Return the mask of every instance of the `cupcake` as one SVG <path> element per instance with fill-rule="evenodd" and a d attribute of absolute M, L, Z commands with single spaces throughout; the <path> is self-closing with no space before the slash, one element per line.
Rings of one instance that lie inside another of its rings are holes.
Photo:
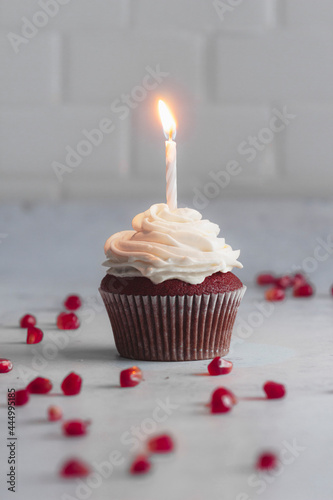
<path fill-rule="evenodd" d="M 102 264 L 108 268 L 99 289 L 109 316 L 119 354 L 124 357 L 138 360 L 181 361 L 207 359 L 226 355 L 229 350 L 232 331 L 237 311 L 246 288 L 232 272 L 233 267 L 243 268 L 238 259 L 240 251 L 235 251 L 219 236 L 219 226 L 204 219 L 198 211 L 188 208 L 179 208 L 171 212 L 167 204 L 154 204 L 145 212 L 137 215 L 132 222 L 133 230 L 119 232 L 113 235 L 106 241 L 104 249 L 107 260 Z"/>

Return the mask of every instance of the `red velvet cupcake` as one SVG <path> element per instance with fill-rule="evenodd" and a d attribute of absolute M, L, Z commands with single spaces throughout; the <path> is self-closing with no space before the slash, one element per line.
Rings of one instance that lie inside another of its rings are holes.
<path fill-rule="evenodd" d="M 186 208 L 170 212 L 166 204 L 158 204 L 133 219 L 133 231 L 124 231 L 111 236 L 105 244 L 105 252 L 108 259 L 105 264 L 109 269 L 101 284 L 100 291 L 110 319 L 118 351 L 123 357 L 141 360 L 178 361 L 208 359 L 228 354 L 232 330 L 239 305 L 246 289 L 238 278 L 230 272 L 233 267 L 242 267 L 238 261 L 239 251 L 233 251 L 222 238 L 218 238 L 219 230 L 218 226 L 202 219 L 197 211 Z"/>

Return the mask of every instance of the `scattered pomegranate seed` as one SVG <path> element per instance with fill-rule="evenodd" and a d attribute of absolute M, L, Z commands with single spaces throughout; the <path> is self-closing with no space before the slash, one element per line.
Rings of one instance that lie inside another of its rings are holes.
<path fill-rule="evenodd" d="M 235 395 L 230 391 L 224 387 L 220 387 L 215 390 L 212 395 L 211 400 L 211 413 L 228 413 L 237 402 Z"/>
<path fill-rule="evenodd" d="M 79 375 L 74 372 L 71 372 L 70 374 L 66 376 L 61 385 L 61 388 L 65 395 L 69 396 L 73 395 L 77 395 L 80 392 L 82 383 L 82 379 Z"/>
<path fill-rule="evenodd" d="M 89 475 L 91 471 L 91 470 L 89 466 L 78 459 L 72 459 L 68 461 L 61 467 L 60 474 L 63 477 L 85 477 Z"/>
<path fill-rule="evenodd" d="M 281 288 L 276 287 L 266 290 L 265 295 L 266 300 L 269 301 L 279 301 L 284 300 L 285 296 L 285 291 Z"/>
<path fill-rule="evenodd" d="M 314 293 L 313 287 L 308 283 L 301 283 L 299 284 L 294 286 L 293 291 L 293 296 L 296 297 L 309 297 L 313 295 Z"/>
<path fill-rule="evenodd" d="M 82 420 L 71 420 L 64 422 L 64 423 L 62 427 L 64 435 L 73 436 L 85 435 L 87 432 L 87 428 L 90 422 L 86 422 Z"/>
<path fill-rule="evenodd" d="M 213 392 L 212 397 L 212 401 L 217 402 L 221 397 L 226 395 L 230 397 L 232 401 L 233 405 L 237 404 L 238 402 L 237 398 L 232 391 L 224 387 L 219 387 Z"/>
<path fill-rule="evenodd" d="M 171 437 L 172 436 L 166 435 L 168 434 L 164 434 L 162 435 L 156 436 L 149 439 L 148 444 L 148 448 L 151 453 L 168 453 L 174 450 L 174 443 Z"/>
<path fill-rule="evenodd" d="M 13 366 L 12 362 L 8 359 L 4 359 L 0 358 L 0 373 L 7 373 L 12 370 Z"/>
<path fill-rule="evenodd" d="M 333 297 L 333 285 L 331 288 L 331 294 Z"/>
<path fill-rule="evenodd" d="M 307 281 L 306 277 L 304 275 L 300 273 L 296 273 L 293 277 L 293 285 L 295 286 L 302 283 L 306 283 Z"/>
<path fill-rule="evenodd" d="M 268 400 L 269 399 L 279 399 L 284 397 L 286 393 L 286 389 L 284 385 L 282 384 L 271 381 L 268 381 L 264 384 L 263 389 L 266 394 Z"/>
<path fill-rule="evenodd" d="M 270 452 L 266 452 L 264 453 L 263 453 L 259 456 L 256 464 L 256 468 L 259 470 L 270 470 L 276 468 L 278 460 L 276 455 Z"/>
<path fill-rule="evenodd" d="M 75 315 L 77 314 L 70 312 L 72 313 L 70 313 L 63 312 L 58 315 L 57 320 L 57 327 L 62 330 L 69 330 L 76 329 L 80 327 L 80 323 L 79 318 Z"/>
<path fill-rule="evenodd" d="M 130 468 L 130 473 L 133 474 L 144 474 L 149 472 L 151 468 L 151 463 L 147 457 L 143 455 L 140 455 L 134 460 Z"/>
<path fill-rule="evenodd" d="M 36 319 L 33 315 L 27 314 L 21 318 L 20 321 L 20 327 L 23 328 L 27 328 L 30 326 L 35 326 L 35 325 L 37 321 Z"/>
<path fill-rule="evenodd" d="M 41 342 L 43 338 L 43 334 L 42 330 L 33 326 L 29 326 L 27 332 L 27 344 L 36 344 Z"/>
<path fill-rule="evenodd" d="M 275 284 L 276 286 L 281 288 L 284 289 L 292 287 L 294 283 L 294 279 L 290 276 L 288 275 L 284 275 L 286 276 L 282 276 L 276 279 Z"/>
<path fill-rule="evenodd" d="M 142 378 L 142 372 L 138 367 L 134 366 L 125 370 L 121 371 L 120 376 L 120 383 L 121 387 L 132 387 L 137 385 L 141 382 Z"/>
<path fill-rule="evenodd" d="M 71 295 L 67 297 L 64 303 L 65 308 L 69 310 L 74 311 L 80 308 L 82 304 L 80 297 L 77 295 Z"/>
<path fill-rule="evenodd" d="M 39 377 L 37 377 L 37 378 L 30 382 L 26 388 L 29 393 L 38 394 L 45 394 L 51 391 L 52 387 L 52 384 L 50 380 L 45 378 Z"/>
<path fill-rule="evenodd" d="M 263 286 L 267 285 L 274 284 L 276 280 L 276 278 L 273 274 L 269 273 L 261 273 L 263 274 L 259 274 L 256 279 L 258 285 Z"/>
<path fill-rule="evenodd" d="M 49 421 L 56 421 L 61 420 L 61 419 L 63 415 L 62 409 L 58 406 L 50 406 L 47 411 Z"/>
<path fill-rule="evenodd" d="M 8 398 L 11 403 L 13 401 L 15 404 L 15 406 L 20 406 L 24 405 L 28 402 L 30 397 L 28 392 L 26 389 L 22 389 L 22 390 L 15 391 L 15 396 L 12 400 L 9 393 Z"/>
<path fill-rule="evenodd" d="M 208 370 L 209 374 L 213 376 L 230 373 L 233 367 L 233 363 L 220 357 L 215 357 L 208 365 Z"/>

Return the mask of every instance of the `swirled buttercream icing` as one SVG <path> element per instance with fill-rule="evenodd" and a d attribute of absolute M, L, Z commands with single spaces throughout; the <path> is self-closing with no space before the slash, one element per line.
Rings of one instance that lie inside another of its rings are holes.
<path fill-rule="evenodd" d="M 198 211 L 188 208 L 179 208 L 171 212 L 167 204 L 154 204 L 148 210 L 135 216 L 132 222 L 133 230 L 122 231 L 114 234 L 106 241 L 104 249 L 107 260 L 102 264 L 108 268 L 107 273 L 120 277 L 132 277 L 139 276 L 147 277 L 155 284 L 171 279 L 178 279 L 191 284 L 200 284 L 206 277 L 218 272 L 230 272 L 234 267 L 243 268 L 242 264 L 238 260 L 240 250 L 234 250 L 225 243 L 225 239 L 218 237 L 220 230 L 218 225 L 204 219 Z"/>

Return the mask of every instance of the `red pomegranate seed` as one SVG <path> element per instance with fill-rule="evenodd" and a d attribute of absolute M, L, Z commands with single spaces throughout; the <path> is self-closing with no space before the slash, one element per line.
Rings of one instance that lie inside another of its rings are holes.
<path fill-rule="evenodd" d="M 208 365 L 208 370 L 209 374 L 213 376 L 230 373 L 233 367 L 233 363 L 220 357 L 215 357 Z"/>
<path fill-rule="evenodd" d="M 284 289 L 292 287 L 294 282 L 294 279 L 288 275 L 284 275 L 286 276 L 282 276 L 276 279 L 275 284 L 276 286 L 281 288 Z"/>
<path fill-rule="evenodd" d="M 281 288 L 276 287 L 266 290 L 265 295 L 266 300 L 269 301 L 279 301 L 284 300 L 285 296 L 285 291 Z"/>
<path fill-rule="evenodd" d="M 58 406 L 50 406 L 47 411 L 49 421 L 56 421 L 61 420 L 61 419 L 63 415 L 62 409 Z"/>
<path fill-rule="evenodd" d="M 33 326 L 35 325 L 37 321 L 35 317 L 33 315 L 27 314 L 21 318 L 20 321 L 20 327 L 23 328 L 28 328 L 29 326 Z"/>
<path fill-rule="evenodd" d="M 6 359 L 0 358 L 0 373 L 7 373 L 12 370 L 13 366 L 12 362 L 8 359 Z"/>
<path fill-rule="evenodd" d="M 168 453 L 174 450 L 174 444 L 172 439 L 171 436 L 167 435 L 168 434 L 164 434 L 162 435 L 156 436 L 149 439 L 148 444 L 148 448 L 151 453 Z"/>
<path fill-rule="evenodd" d="M 80 322 L 78 318 L 75 313 L 69 313 L 63 312 L 58 315 L 57 320 L 57 327 L 62 330 L 70 330 L 79 328 L 80 324 Z"/>
<path fill-rule="evenodd" d="M 212 397 L 212 401 L 214 402 L 218 402 L 221 397 L 226 395 L 230 397 L 233 404 L 234 405 L 238 403 L 238 401 L 236 397 L 233 392 L 224 387 L 219 387 L 213 392 Z"/>
<path fill-rule="evenodd" d="M 28 392 L 26 389 L 22 389 L 22 390 L 15 391 L 15 395 L 12 399 L 9 393 L 8 397 L 8 401 L 10 402 L 14 402 L 15 404 L 15 406 L 20 406 L 24 405 L 28 402 L 30 397 Z"/>
<path fill-rule="evenodd" d="M 230 391 L 224 387 L 220 387 L 215 390 L 212 395 L 211 400 L 211 413 L 228 413 L 237 402 L 235 395 Z"/>
<path fill-rule="evenodd" d="M 78 395 L 76 394 L 80 393 L 82 382 L 82 378 L 77 374 L 75 372 L 71 372 L 70 374 L 66 376 L 61 385 L 61 388 L 65 395 L 69 396 L 74 395 Z"/>
<path fill-rule="evenodd" d="M 33 326 L 29 326 L 27 332 L 27 344 L 36 344 L 41 342 L 43 338 L 43 334 L 42 330 Z"/>
<path fill-rule="evenodd" d="M 134 366 L 132 367 L 127 369 L 120 372 L 120 383 L 121 387 L 132 387 L 137 385 L 141 382 L 142 378 L 142 372 L 138 367 Z"/>
<path fill-rule="evenodd" d="M 314 293 L 313 287 L 308 283 L 301 283 L 299 284 L 294 286 L 293 291 L 293 296 L 296 297 L 309 297 L 313 295 Z"/>
<path fill-rule="evenodd" d="M 144 474 L 149 472 L 151 468 L 151 463 L 147 457 L 143 455 L 140 455 L 134 460 L 130 468 L 130 473 L 133 474 Z"/>
<path fill-rule="evenodd" d="M 276 468 L 278 460 L 276 455 L 273 453 L 269 452 L 265 452 L 260 455 L 257 460 L 256 467 L 259 470 L 270 470 Z"/>
<path fill-rule="evenodd" d="M 268 381 L 264 384 L 263 389 L 266 394 L 268 400 L 269 399 L 279 399 L 284 397 L 286 393 L 286 389 L 284 385 L 282 384 L 271 381 Z"/>
<path fill-rule="evenodd" d="M 294 285 L 301 283 L 306 283 L 307 281 L 307 279 L 305 275 L 301 273 L 295 273 L 293 277 Z"/>
<path fill-rule="evenodd" d="M 67 297 L 64 303 L 65 308 L 69 310 L 74 311 L 80 308 L 82 304 L 80 297 L 77 295 L 71 295 Z"/>
<path fill-rule="evenodd" d="M 303 283 L 307 282 L 307 278 L 303 274 L 299 273 L 295 273 L 297 274 L 291 275 L 291 277 L 293 282 L 293 286 L 294 286 L 299 283 L 303 282 Z"/>
<path fill-rule="evenodd" d="M 267 285 L 274 284 L 276 280 L 276 278 L 273 274 L 269 273 L 261 273 L 263 274 L 259 274 L 256 279 L 258 285 L 263 286 Z"/>
<path fill-rule="evenodd" d="M 64 423 L 62 427 L 63 431 L 64 434 L 68 436 L 74 436 L 85 435 L 87 432 L 87 427 L 90 423 L 80 420 L 72 420 L 64 422 Z"/>
<path fill-rule="evenodd" d="M 89 475 L 91 471 L 90 467 L 78 459 L 72 459 L 68 461 L 61 467 L 60 474 L 63 477 L 85 477 Z"/>
<path fill-rule="evenodd" d="M 331 294 L 333 297 L 333 285 L 331 288 Z"/>
<path fill-rule="evenodd" d="M 38 377 L 32 381 L 28 384 L 27 389 L 29 393 L 38 394 L 45 394 L 51 391 L 52 387 L 52 384 L 50 380 L 45 378 L 39 377 Z"/>

